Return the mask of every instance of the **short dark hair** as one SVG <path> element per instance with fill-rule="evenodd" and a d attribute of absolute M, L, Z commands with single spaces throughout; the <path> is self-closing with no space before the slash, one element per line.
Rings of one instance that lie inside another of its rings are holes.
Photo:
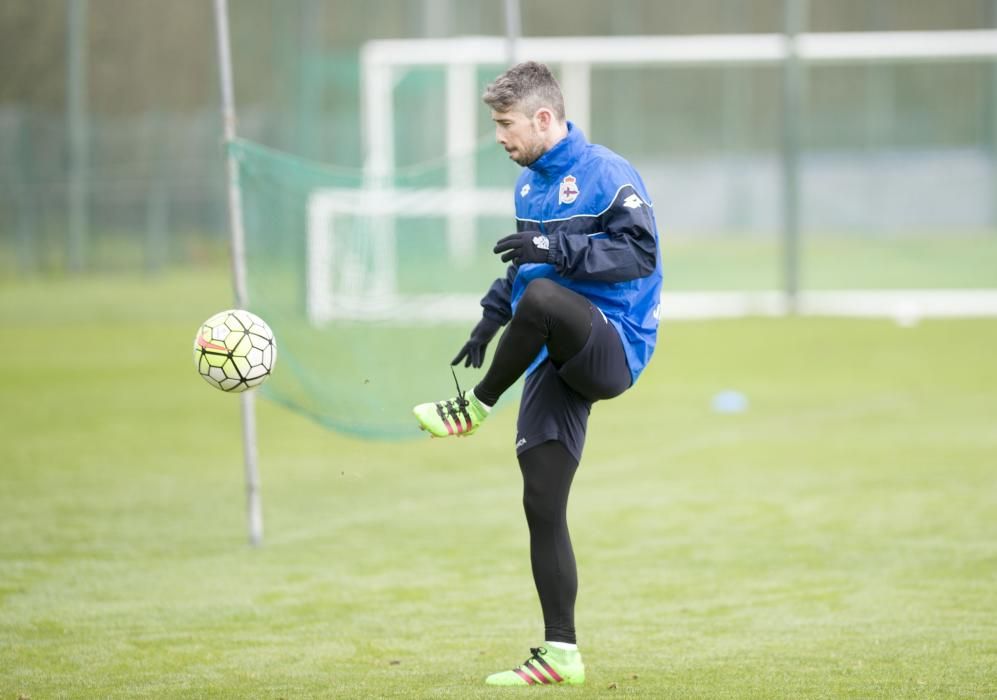
<path fill-rule="evenodd" d="M 559 85 L 546 65 L 532 61 L 527 61 L 511 67 L 489 84 L 482 96 L 483 101 L 492 109 L 498 112 L 506 112 L 517 109 L 531 118 L 539 108 L 545 107 L 550 108 L 560 122 L 565 120 L 565 113 L 563 96 Z"/>

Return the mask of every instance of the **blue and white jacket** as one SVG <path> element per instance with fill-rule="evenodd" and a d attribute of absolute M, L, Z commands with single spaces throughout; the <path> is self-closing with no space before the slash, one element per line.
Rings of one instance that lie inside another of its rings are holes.
<path fill-rule="evenodd" d="M 605 147 L 589 143 L 580 129 L 568 121 L 568 135 L 521 173 L 515 192 L 517 231 L 539 230 L 549 238 L 549 263 L 510 265 L 504 278 L 496 279 L 481 302 L 483 315 L 503 325 L 510 319 L 529 281 L 546 277 L 582 295 L 597 306 L 621 336 L 633 384 L 649 361 L 656 343 L 662 275 L 658 238 L 650 199 L 639 175 L 627 161 Z M 526 371 L 531 373 L 548 355 L 545 347 Z"/>

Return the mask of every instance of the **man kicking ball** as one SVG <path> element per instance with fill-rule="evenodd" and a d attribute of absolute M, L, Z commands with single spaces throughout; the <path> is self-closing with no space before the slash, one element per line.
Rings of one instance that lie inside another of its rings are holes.
<path fill-rule="evenodd" d="M 443 401 L 421 404 L 412 409 L 421 427 L 435 437 L 466 436 L 476 432 L 502 394 L 525 372 L 526 376 L 517 424 L 516 449 L 524 484 L 523 501 L 529 530 L 532 571 L 543 613 L 546 639 L 522 665 L 487 677 L 489 685 L 583 684 L 584 665 L 576 644 L 574 616 L 578 574 L 566 520 L 568 493 L 582 453 L 591 404 L 617 396 L 633 385 L 649 361 L 656 343 L 662 275 L 657 233 L 650 200 L 640 176 L 626 160 L 606 148 L 589 143 L 578 127 L 566 120 L 561 89 L 546 66 L 529 61 L 510 68 L 488 86 L 482 98 L 490 108 L 498 142 L 523 170 L 515 186 L 516 232 L 499 240 L 493 251 L 510 264 L 505 276 L 495 281 L 482 300 L 483 316 L 451 364 L 482 367 L 486 347 L 502 326 L 507 324 L 483 379 L 472 390 Z"/>

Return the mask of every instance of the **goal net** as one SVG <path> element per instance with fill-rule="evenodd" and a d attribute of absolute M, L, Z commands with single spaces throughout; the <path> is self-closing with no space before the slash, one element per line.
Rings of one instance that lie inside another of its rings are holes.
<path fill-rule="evenodd" d="M 365 436 L 387 438 L 417 434 L 410 412 L 412 405 L 449 396 L 455 390 L 448 363 L 463 344 L 481 312 L 479 300 L 494 279 L 504 274 L 505 267 L 491 251 L 494 241 L 512 227 L 512 188 L 463 192 L 440 186 L 446 175 L 444 163 L 396 173 L 390 183 L 372 188 L 360 172 L 333 169 L 243 140 L 230 145 L 237 160 L 243 202 L 248 275 L 253 308 L 273 325 L 281 350 L 281 366 L 264 388 L 269 397 L 308 415 L 328 427 Z M 481 371 L 458 368 L 458 377 L 468 389 L 475 383 Z"/>

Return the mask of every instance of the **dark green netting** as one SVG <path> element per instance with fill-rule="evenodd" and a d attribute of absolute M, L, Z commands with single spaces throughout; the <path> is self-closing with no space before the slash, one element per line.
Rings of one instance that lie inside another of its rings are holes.
<path fill-rule="evenodd" d="M 374 438 L 395 438 L 420 435 L 410 412 L 415 403 L 446 398 L 455 392 L 449 364 L 480 314 L 479 299 L 506 267 L 490 252 L 495 240 L 512 229 L 512 188 L 502 192 L 511 213 L 475 217 L 461 234 L 466 243 L 457 249 L 448 239 L 448 216 L 437 212 L 432 203 L 453 195 L 440 192 L 446 181 L 446 160 L 399 171 L 373 195 L 360 172 L 327 167 L 243 140 L 229 146 L 239 165 L 246 243 L 250 308 L 268 321 L 278 338 L 279 357 L 275 373 L 262 390 L 266 396 L 331 428 Z M 330 284 L 317 289 L 316 254 L 308 236 L 325 238 L 330 252 L 323 267 Z M 316 225 L 315 200 L 324 197 L 339 201 L 339 209 Z M 460 368 L 457 373 L 464 388 L 472 387 L 482 372 Z M 406 197 L 425 211 L 416 215 L 391 200 Z M 317 318 L 316 309 L 325 306 L 333 311 Z M 394 231 L 385 238 L 385 226 Z"/>

